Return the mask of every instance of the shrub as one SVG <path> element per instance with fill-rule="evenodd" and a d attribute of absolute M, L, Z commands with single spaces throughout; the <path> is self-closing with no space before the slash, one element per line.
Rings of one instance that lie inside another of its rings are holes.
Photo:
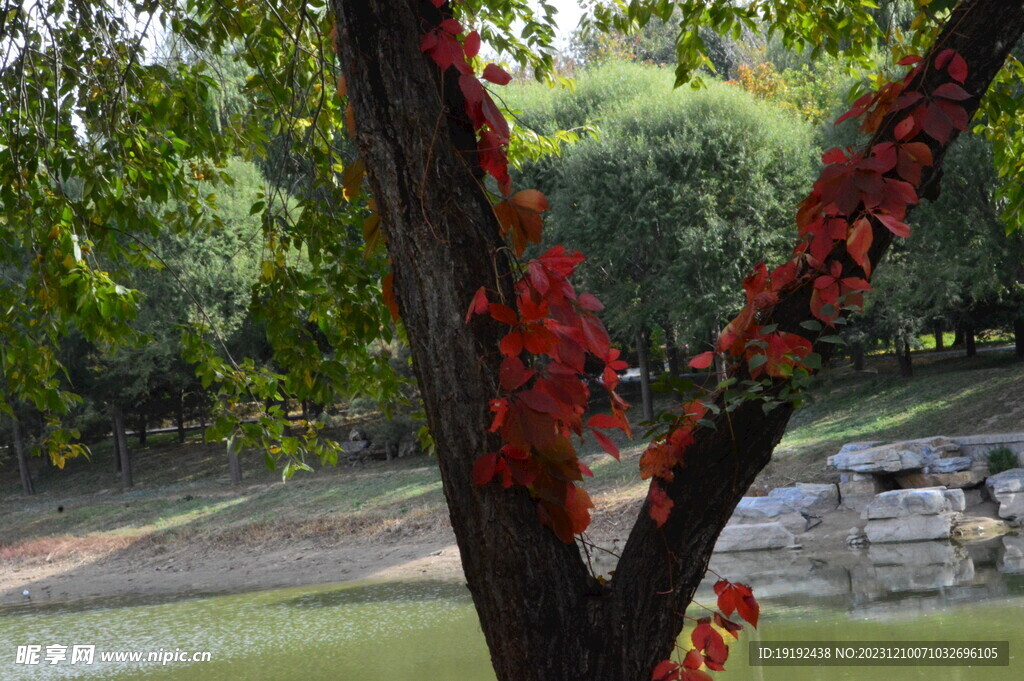
<path fill-rule="evenodd" d="M 989 451 L 987 455 L 989 468 L 990 473 L 994 475 L 1018 466 L 1018 460 L 1016 455 L 1009 449 L 1005 447 L 1001 447 Z"/>

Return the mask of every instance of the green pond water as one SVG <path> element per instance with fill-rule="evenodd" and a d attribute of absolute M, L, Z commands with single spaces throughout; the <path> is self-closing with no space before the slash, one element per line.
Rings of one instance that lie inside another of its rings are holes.
<path fill-rule="evenodd" d="M 489 681 L 493 678 L 486 649 L 466 587 L 457 582 L 419 582 L 330 585 L 217 596 L 191 596 L 163 602 L 111 599 L 65 604 L 36 602 L 0 607 L 0 681 L 45 679 L 255 681 Z M 1020 551 L 1024 537 L 966 548 L 947 545 L 921 545 L 837 554 L 834 559 L 810 558 L 795 552 L 757 556 L 733 554 L 713 560 L 715 570 L 752 583 L 762 602 L 762 626 L 733 645 L 727 672 L 715 674 L 715 679 L 771 681 L 944 679 L 990 681 L 1024 681 L 1024 560 Z M 751 667 L 747 663 L 750 636 L 766 641 L 1009 641 L 1009 667 Z M 95 644 L 97 659 L 92 665 L 68 663 L 26 665 L 15 662 L 17 645 L 52 645 Z M 211 652 L 211 662 L 99 662 L 100 652 L 176 650 Z M 715 599 L 705 586 L 697 598 L 711 604 Z"/>

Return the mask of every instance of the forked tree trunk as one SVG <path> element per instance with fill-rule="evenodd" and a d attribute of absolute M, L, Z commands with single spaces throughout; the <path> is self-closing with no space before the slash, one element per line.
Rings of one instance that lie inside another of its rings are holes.
<path fill-rule="evenodd" d="M 122 485 L 122 488 L 126 490 L 133 486 L 133 481 L 130 452 L 128 446 L 125 430 L 125 421 L 123 411 L 121 407 L 115 404 L 111 407 L 111 411 L 116 449 L 116 454 L 119 461 Z"/>
<path fill-rule="evenodd" d="M 12 443 L 18 463 L 21 482 L 24 493 L 30 496 L 35 494 L 34 486 L 29 465 L 28 454 L 23 438 L 21 427 L 18 417 L 15 415 L 12 420 Z"/>
<path fill-rule="evenodd" d="M 475 158 L 475 142 L 453 68 L 441 76 L 419 49 L 421 26 L 436 26 L 440 18 L 432 3 L 415 0 L 331 0 L 338 32 L 339 53 L 355 118 L 356 142 L 367 168 L 393 265 L 395 293 L 411 346 L 415 370 L 437 450 L 443 486 L 466 577 L 499 681 L 647 681 L 656 662 L 668 657 L 684 622 L 680 617 L 704 575 L 713 546 L 732 511 L 781 438 L 792 411 L 786 404 L 765 414 L 760 402 L 745 402 L 713 429 L 703 429 L 686 454 L 686 466 L 666 488 L 675 505 L 665 526 L 657 529 L 644 508 L 637 519 L 611 582 L 602 585 L 588 573 L 577 546 L 564 544 L 537 522 L 534 504 L 524 489 L 472 484 L 472 467 L 478 457 L 501 446 L 487 429 L 491 419 L 486 403 L 498 393 L 500 325 L 482 315 L 464 324 L 467 305 L 482 285 L 511 299 L 509 266 Z M 966 90 L 983 93 L 1024 28 L 1024 3 L 1014 0 L 971 0 L 956 11 L 937 44 L 957 50 L 971 67 Z M 770 320 L 784 330 L 801 333 L 800 323 L 809 319 L 810 292 L 805 287 L 780 300 Z M 875 223 L 871 260 L 877 264 L 891 241 L 891 233 Z M 886 120 L 874 141 L 892 140 L 896 120 Z M 859 272 L 852 261 L 843 259 L 845 273 Z M 933 145 L 938 165 L 945 149 Z M 935 81 L 910 86 L 933 89 Z M 964 103 L 972 114 L 977 101 Z M 826 357 L 831 345 L 817 348 Z"/>

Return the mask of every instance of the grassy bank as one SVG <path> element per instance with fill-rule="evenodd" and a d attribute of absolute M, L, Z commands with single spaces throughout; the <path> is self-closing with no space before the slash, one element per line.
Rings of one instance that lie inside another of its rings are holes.
<path fill-rule="evenodd" d="M 230 487 L 223 445 L 191 441 L 179 446 L 170 435 L 151 436 L 147 448 L 134 448 L 136 487 L 128 493 L 120 492 L 109 445 L 95 447 L 92 459 L 71 461 L 63 472 L 33 461 L 39 494 L 29 499 L 20 495 L 17 470 L 9 459 L 0 469 L 0 558 L 120 545 L 145 539 L 145 544 L 192 542 L 220 547 L 352 536 L 372 539 L 433 530 L 447 522 L 440 480 L 433 460 L 426 457 L 323 469 L 282 484 L 276 474 L 264 469 L 259 456 L 247 457 L 244 485 Z M 916 356 L 914 379 L 900 379 L 892 357 L 870 358 L 865 372 L 855 373 L 842 366 L 819 378 L 807 405 L 797 413 L 759 487 L 770 487 L 798 480 L 829 479 L 823 460 L 846 442 L 1011 431 L 1024 428 L 1024 362 L 1015 361 L 1012 353 L 999 352 L 967 359 L 953 355 Z M 625 442 L 621 464 L 589 447 L 584 452 L 596 478 L 587 485 L 600 506 L 611 507 L 642 496 L 644 487 L 635 465 L 643 444 Z"/>

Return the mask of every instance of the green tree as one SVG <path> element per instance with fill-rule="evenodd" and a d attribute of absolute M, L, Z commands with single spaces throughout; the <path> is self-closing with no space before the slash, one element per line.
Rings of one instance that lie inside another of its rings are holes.
<path fill-rule="evenodd" d="M 791 208 L 808 190 L 815 155 L 810 128 L 777 107 L 759 103 L 737 87 L 713 82 L 704 90 L 672 90 L 670 72 L 657 68 L 615 63 L 580 74 L 576 91 L 615 92 L 614 85 L 594 86 L 589 81 L 645 83 L 628 101 L 614 94 L 610 105 L 597 101 L 587 113 L 600 119 L 599 137 L 569 147 L 560 157 L 544 160 L 534 183 L 528 166 L 523 184 L 544 190 L 552 204 L 546 242 L 572 244 L 588 255 L 580 273 L 582 285 L 606 303 L 605 322 L 621 339 L 648 338 L 655 327 L 661 327 L 670 342 L 677 334 L 700 350 L 707 349 L 711 335 L 743 301 L 734 284 L 760 259 L 781 263 L 791 238 Z M 558 120 L 558 125 L 575 127 L 585 121 Z M 551 96 L 571 100 L 575 94 L 563 91 Z M 538 118 L 527 110 L 522 115 L 527 121 Z M 566 109 L 556 103 L 543 109 Z M 543 129 L 555 129 L 551 121 Z"/>

